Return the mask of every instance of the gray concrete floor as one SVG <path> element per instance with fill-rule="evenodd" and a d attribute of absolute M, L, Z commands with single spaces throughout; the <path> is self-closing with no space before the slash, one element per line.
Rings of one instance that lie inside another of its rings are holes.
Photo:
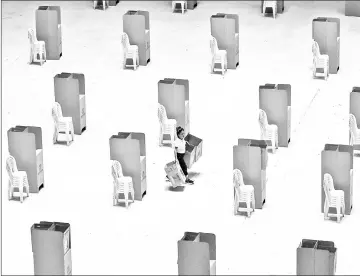
<path fill-rule="evenodd" d="M 333 240 L 339 248 L 337 274 L 359 274 L 358 250 L 360 243 L 358 232 L 360 217 L 356 202 L 360 202 L 360 157 L 354 158 L 354 206 L 352 214 L 338 224 L 323 220 L 320 210 L 321 175 L 320 170 L 320 153 L 326 143 L 348 143 L 349 94 L 353 86 L 360 86 L 360 18 L 344 17 L 344 3 L 319 1 L 285 2 L 285 12 L 275 19 L 260 14 L 260 1 L 235 2 L 201 1 L 196 9 L 183 14 L 172 14 L 170 1 L 146 2 L 123 2 L 105 11 L 93 10 L 91 1 L 25 1 L 3 1 L 2 6 L 2 136 L 3 156 L 2 197 L 3 203 L 2 222 L 3 274 L 33 274 L 33 264 L 30 237 L 30 226 L 41 220 L 70 222 L 72 229 L 73 274 L 177 274 L 177 242 L 185 231 L 211 232 L 217 234 L 217 274 L 296 274 L 296 249 L 302 238 Z M 238 138 L 259 138 L 258 115 L 258 86 L 266 83 L 288 83 L 292 85 L 292 141 L 289 148 L 281 148 L 269 161 L 266 205 L 249 219 L 232 216 L 232 146 L 236 144 Z M 170 149 L 157 147 L 158 132 L 157 111 L 157 82 L 166 77 L 190 79 L 191 133 L 203 139 L 203 156 L 191 171 L 200 173 L 195 177 L 195 185 L 186 187 L 183 193 L 168 192 L 168 183 L 164 181 L 164 165 L 173 157 Z M 4 170 L 7 153 L 7 130 L 14 125 L 41 125 L 43 132 L 45 187 L 39 194 L 32 194 L 23 204 L 7 200 L 7 176 Z M 136 202 L 128 210 L 112 206 L 112 183 L 109 156 L 109 137 L 120 131 L 146 132 L 148 193 L 142 202 Z M 87 129 L 70 147 L 52 145 L 52 129 L 51 107 L 54 101 L 53 76 L 62 72 L 85 73 L 86 83 Z M 44 66 L 28 65 L 27 28 L 35 28 L 35 10 L 38 5 L 61 5 L 63 28 L 63 57 L 58 61 L 48 61 Z M 240 67 L 236 70 L 231 70 L 223 77 L 209 74 L 209 54 L 210 16 L 218 12 L 239 14 L 240 34 Z M 318 15 L 341 18 L 341 51 L 340 72 L 326 80 L 312 79 L 311 20 Z M 151 63 L 135 72 L 122 69 L 121 38 L 123 14 L 131 8 L 150 11 Z"/>

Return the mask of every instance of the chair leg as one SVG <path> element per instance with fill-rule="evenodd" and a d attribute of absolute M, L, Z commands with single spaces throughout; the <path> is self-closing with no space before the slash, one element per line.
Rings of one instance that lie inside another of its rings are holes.
<path fill-rule="evenodd" d="M 329 210 L 327 202 L 325 199 L 324 206 L 324 219 L 327 220 L 328 218 L 328 208 Z"/>
<path fill-rule="evenodd" d="M 124 193 L 125 203 L 127 209 L 129 205 L 128 200 L 128 193 Z"/>
<path fill-rule="evenodd" d="M 340 211 L 341 207 L 339 206 L 336 207 L 337 213 L 337 222 L 340 223 L 341 215 Z"/>
<path fill-rule="evenodd" d="M 22 204 L 23 202 L 23 188 L 25 187 L 19 187 L 20 201 Z"/>
<path fill-rule="evenodd" d="M 236 198 L 234 200 L 234 215 L 237 215 L 238 209 L 238 205 L 239 205 Z"/>
<path fill-rule="evenodd" d="M 57 138 L 58 132 L 56 127 L 54 127 L 53 140 L 53 144 L 56 144 L 57 142 Z"/>
<path fill-rule="evenodd" d="M 11 200 L 12 198 L 13 189 L 11 183 L 10 179 L 8 182 L 8 199 Z"/>
<path fill-rule="evenodd" d="M 72 123 L 71 128 L 72 141 L 74 141 L 75 134 L 74 133 L 74 127 Z"/>
<path fill-rule="evenodd" d="M 254 212 L 255 210 L 255 196 L 253 195 L 252 202 L 252 206 Z"/>
<path fill-rule="evenodd" d="M 246 202 L 247 208 L 247 216 L 250 217 L 251 211 L 250 212 L 251 208 L 251 204 L 250 206 L 251 202 L 249 201 Z"/>
<path fill-rule="evenodd" d="M 123 57 L 123 69 L 126 69 L 126 62 L 127 58 L 126 60 L 126 54 L 124 54 Z"/>
<path fill-rule="evenodd" d="M 272 139 L 272 143 L 273 153 L 277 152 L 276 151 L 276 142 L 275 138 Z"/>
<path fill-rule="evenodd" d="M 33 60 L 33 51 L 31 47 L 30 52 L 29 64 L 32 64 Z"/>
<path fill-rule="evenodd" d="M 68 126 L 66 129 L 66 134 L 67 146 L 69 146 L 70 142 L 70 130 Z"/>

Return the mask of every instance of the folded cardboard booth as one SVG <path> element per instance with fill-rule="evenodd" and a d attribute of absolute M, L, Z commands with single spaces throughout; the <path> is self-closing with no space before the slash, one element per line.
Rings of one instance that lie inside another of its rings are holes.
<path fill-rule="evenodd" d="M 324 212 L 325 193 L 323 188 L 324 174 L 328 173 L 332 176 L 335 190 L 340 190 L 344 191 L 345 201 L 345 214 L 350 215 L 352 210 L 353 202 L 353 147 L 348 145 L 326 144 L 324 149 L 321 154 L 321 212 Z"/>
<path fill-rule="evenodd" d="M 145 195 L 147 191 L 146 170 L 146 150 L 145 135 L 144 133 L 126 132 L 119 132 L 118 134 L 110 137 L 110 160 L 116 160 L 120 162 L 124 176 L 132 177 L 134 188 L 135 196 L 135 200 L 141 201 Z"/>
<path fill-rule="evenodd" d="M 34 275 L 72 275 L 71 241 L 70 223 L 50 222 L 41 221 L 43 222 L 33 224 L 31 228 L 31 235 L 32 249 L 34 261 Z"/>
<path fill-rule="evenodd" d="M 62 113 L 64 117 L 71 117 L 73 122 L 74 128 L 74 133 L 80 135 L 86 130 L 86 115 L 85 92 L 85 81 L 84 74 L 70 73 L 64 73 L 55 75 L 54 80 L 55 101 L 61 105 Z"/>
<path fill-rule="evenodd" d="M 194 163 L 195 163 L 199 160 L 202 155 L 202 148 L 203 140 L 199 138 L 194 136 L 194 135 L 189 134 L 183 139 L 189 143 L 190 144 L 186 144 L 186 152 L 184 158 L 184 160 L 188 168 L 190 169 Z"/>
<path fill-rule="evenodd" d="M 174 161 L 167 163 L 164 169 L 165 169 L 166 174 L 168 177 L 173 187 L 175 188 L 185 183 L 186 178 L 178 162 L 177 161 Z"/>
<path fill-rule="evenodd" d="M 337 254 L 337 249 L 334 244 L 334 242 L 329 241 L 311 240 L 307 239 L 303 239 L 297 249 L 297 275 L 335 275 L 336 270 Z"/>
<path fill-rule="evenodd" d="M 178 275 L 216 275 L 216 235 L 209 233 L 203 233 L 185 232 L 185 233 L 181 240 L 178 241 Z"/>
<path fill-rule="evenodd" d="M 139 11 L 130 10 L 123 15 L 123 31 L 128 35 L 130 44 L 138 46 L 139 54 L 139 64 L 142 66 L 146 66 L 150 61 L 150 30 L 149 11 Z"/>
<path fill-rule="evenodd" d="M 37 40 L 45 42 L 47 60 L 59 60 L 62 55 L 62 43 L 61 20 L 61 11 L 59 6 L 39 6 L 36 12 L 36 34 Z"/>
<path fill-rule="evenodd" d="M 16 161 L 17 167 L 19 171 L 26 171 L 28 180 L 30 193 L 38 193 L 44 186 L 43 152 L 42 137 L 42 130 L 40 127 L 28 126 L 18 126 L 9 129 L 7 133 L 8 137 L 8 148 L 10 155 L 14 157 Z"/>
<path fill-rule="evenodd" d="M 265 140 L 245 139 L 238 139 L 238 145 L 233 146 L 233 169 L 239 169 L 242 173 L 245 186 L 246 185 L 251 185 L 254 187 L 255 199 L 255 209 L 262 209 L 264 204 L 266 200 L 266 181 L 267 183 L 266 171 L 268 159 L 268 155 L 267 150 L 268 144 Z"/>
<path fill-rule="evenodd" d="M 216 15 L 212 15 L 210 19 L 211 27 L 211 34 L 217 41 L 218 46 L 219 50 L 227 50 L 227 63 L 228 69 L 235 69 L 239 64 L 239 17 L 235 14 L 231 14 L 217 13 Z"/>
<path fill-rule="evenodd" d="M 360 1 L 348 0 L 346 0 L 345 3 L 345 15 L 347 16 L 351 16 L 360 17 Z"/>
<path fill-rule="evenodd" d="M 276 1 L 277 3 L 277 13 L 283 13 L 284 9 L 284 0 L 280 0 Z M 263 11 L 264 0 L 261 0 L 261 14 Z M 266 12 L 268 12 L 267 10 Z"/>
<path fill-rule="evenodd" d="M 287 147 L 290 142 L 291 138 L 291 84 L 266 84 L 259 87 L 259 108 L 265 111 L 267 115 L 268 123 L 277 125 L 278 130 L 279 147 Z"/>
<path fill-rule="evenodd" d="M 329 56 L 329 74 L 337 74 L 339 69 L 340 51 L 340 19 L 338 18 L 323 17 L 319 17 L 312 20 L 312 37 L 318 44 L 320 49 L 320 53 Z"/>

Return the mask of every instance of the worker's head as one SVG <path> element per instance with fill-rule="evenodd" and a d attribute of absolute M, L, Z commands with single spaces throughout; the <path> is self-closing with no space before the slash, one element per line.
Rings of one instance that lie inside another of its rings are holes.
<path fill-rule="evenodd" d="M 179 125 L 176 129 L 176 133 L 179 139 L 183 140 L 185 136 L 184 128 L 183 128 L 180 126 Z"/>

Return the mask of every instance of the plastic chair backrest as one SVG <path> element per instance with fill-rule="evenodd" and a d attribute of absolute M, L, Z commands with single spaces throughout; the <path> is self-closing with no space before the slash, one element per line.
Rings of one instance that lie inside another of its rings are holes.
<path fill-rule="evenodd" d="M 330 203 L 331 193 L 332 189 L 333 191 L 334 189 L 333 179 L 331 175 L 327 173 L 325 173 L 324 176 L 324 180 L 323 184 L 324 190 L 326 196 L 326 200 Z"/>
<path fill-rule="evenodd" d="M 55 122 L 58 123 L 60 118 L 64 117 L 62 116 L 62 112 L 61 105 L 57 102 L 55 102 L 53 107 L 52 110 L 52 115 Z"/>
<path fill-rule="evenodd" d="M 356 117 L 352 114 L 350 114 L 349 117 L 349 126 L 351 134 L 352 135 L 354 135 L 355 136 L 357 131 L 358 130 L 357 128 L 357 124 Z M 355 137 L 353 137 L 355 138 L 357 137 Z"/>
<path fill-rule="evenodd" d="M 114 178 L 114 180 L 119 178 L 123 176 L 122 167 L 119 161 L 115 160 L 113 160 L 112 169 L 112 174 Z"/>
<path fill-rule="evenodd" d="M 218 50 L 218 46 L 217 41 L 215 37 L 211 36 L 210 44 L 211 52 L 212 55 L 215 55 L 219 49 Z"/>
<path fill-rule="evenodd" d="M 164 124 L 167 118 L 166 110 L 164 106 L 160 104 L 158 106 L 158 118 L 160 123 Z"/>
<path fill-rule="evenodd" d="M 12 180 L 14 173 L 17 171 L 17 167 L 15 158 L 13 156 L 9 156 L 6 161 L 6 168 L 9 176 Z"/>
<path fill-rule="evenodd" d="M 320 49 L 318 43 L 314 40 L 313 39 L 312 51 L 315 58 L 318 58 L 320 54 Z"/>
<path fill-rule="evenodd" d="M 29 28 L 28 31 L 28 39 L 30 40 L 30 44 L 33 45 L 34 45 L 37 40 L 35 36 L 34 30 L 31 28 Z"/>
<path fill-rule="evenodd" d="M 261 109 L 259 111 L 259 122 L 262 129 L 265 129 L 266 128 L 268 124 L 267 115 L 265 111 Z"/>
<path fill-rule="evenodd" d="M 238 169 L 234 169 L 233 172 L 233 182 L 236 195 L 239 200 L 240 196 L 240 187 L 245 185 L 243 181 L 243 177 L 242 172 Z"/>
<path fill-rule="evenodd" d="M 129 38 L 127 34 L 125 33 L 123 33 L 122 36 L 122 43 L 124 50 L 126 50 L 127 51 L 130 45 Z"/>

